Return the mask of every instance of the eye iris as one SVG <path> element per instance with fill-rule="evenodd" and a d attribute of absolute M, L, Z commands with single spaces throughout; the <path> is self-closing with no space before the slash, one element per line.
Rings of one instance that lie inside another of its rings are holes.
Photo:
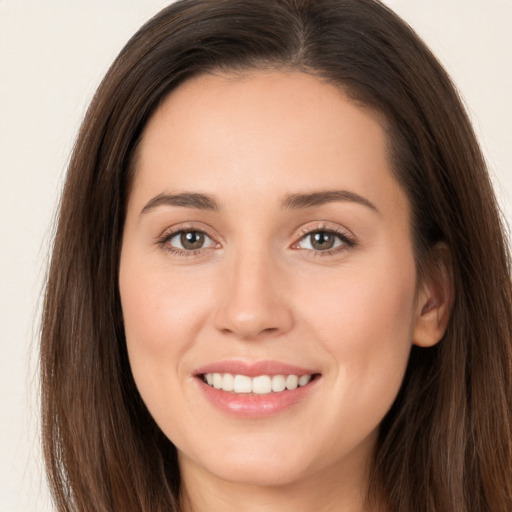
<path fill-rule="evenodd" d="M 180 237 L 180 241 L 183 247 L 188 250 L 192 250 L 201 248 L 203 246 L 205 237 L 203 233 L 190 231 L 191 232 L 183 232 Z"/>
<path fill-rule="evenodd" d="M 311 244 L 314 249 L 321 250 L 327 250 L 333 247 L 335 242 L 335 238 L 333 234 L 326 232 L 318 232 L 311 235 Z"/>

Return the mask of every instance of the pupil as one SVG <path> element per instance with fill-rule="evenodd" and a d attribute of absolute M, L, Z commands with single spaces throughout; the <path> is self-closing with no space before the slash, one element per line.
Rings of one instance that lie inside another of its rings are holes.
<path fill-rule="evenodd" d="M 185 232 L 181 234 L 181 243 L 184 248 L 190 250 L 198 249 L 202 247 L 204 243 L 204 234 L 197 232 Z"/>
<path fill-rule="evenodd" d="M 326 250 L 332 248 L 334 244 L 334 237 L 332 234 L 324 232 L 319 232 L 312 235 L 312 246 L 316 249 L 322 250 Z"/>

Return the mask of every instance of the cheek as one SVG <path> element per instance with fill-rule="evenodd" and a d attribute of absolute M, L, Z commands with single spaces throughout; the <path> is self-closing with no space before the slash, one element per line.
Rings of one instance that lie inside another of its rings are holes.
<path fill-rule="evenodd" d="M 144 264 L 144 260 L 133 262 L 127 258 L 121 260 L 119 284 L 127 342 L 142 345 L 149 352 L 159 353 L 166 350 L 174 351 L 191 340 L 195 333 L 194 328 L 201 323 L 197 321 L 211 303 L 211 294 L 207 287 L 201 285 L 201 279 L 197 276 L 188 276 L 187 272 L 173 271 L 164 265 L 160 268 L 153 263 Z"/>
<path fill-rule="evenodd" d="M 183 357 L 194 343 L 210 300 L 209 291 L 186 277 L 170 273 L 168 268 L 153 265 L 145 267 L 143 257 L 131 260 L 126 257 L 121 259 L 119 283 L 128 355 L 133 376 L 139 391 L 145 403 L 156 417 L 169 410 L 168 399 L 174 400 L 172 390 L 182 386 L 178 379 L 186 375 L 181 366 Z"/>
<path fill-rule="evenodd" d="M 415 315 L 415 268 L 413 262 L 397 266 L 388 263 L 381 268 L 368 266 L 362 271 L 351 269 L 338 279 L 334 279 L 317 289 L 314 297 L 310 296 L 309 307 L 304 310 L 304 316 L 310 328 L 316 332 L 323 349 L 329 355 L 335 378 L 333 385 L 340 391 L 335 395 L 340 403 L 339 411 L 348 412 L 347 404 L 351 404 L 352 414 L 371 414 L 370 422 L 379 422 L 392 404 L 401 384 L 410 352 Z"/>

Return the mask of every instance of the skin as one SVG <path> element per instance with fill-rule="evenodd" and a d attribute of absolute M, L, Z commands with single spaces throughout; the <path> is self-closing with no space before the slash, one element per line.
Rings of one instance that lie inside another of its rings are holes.
<path fill-rule="evenodd" d="M 147 125 L 139 150 L 124 230 L 119 281 L 130 363 L 141 396 L 161 429 L 177 447 L 183 484 L 182 499 L 184 510 L 291 511 L 362 511 L 367 484 L 368 465 L 375 443 L 378 426 L 399 391 L 412 343 L 428 346 L 437 342 L 445 330 L 451 295 L 446 251 L 439 251 L 438 272 L 427 282 L 418 284 L 410 228 L 409 200 L 392 175 L 385 133 L 376 115 L 348 100 L 341 90 L 305 73 L 271 71 L 232 76 L 204 75 L 182 84 L 162 104 Z M 200 390 L 195 372 L 202 365 L 226 359 L 249 361 L 273 360 L 314 369 L 321 374 L 302 401 L 270 417 L 250 419 L 230 415 L 211 404 Z M 291 195 L 329 190 L 347 191 L 362 198 L 373 206 L 345 198 L 310 207 L 282 208 L 283 200 Z M 188 192 L 206 194 L 218 202 L 218 210 L 164 204 L 147 206 L 156 195 Z M 207 232 L 208 237 L 200 251 L 177 250 L 180 230 Z M 307 233 L 334 230 L 342 234 L 332 251 L 314 249 Z"/>

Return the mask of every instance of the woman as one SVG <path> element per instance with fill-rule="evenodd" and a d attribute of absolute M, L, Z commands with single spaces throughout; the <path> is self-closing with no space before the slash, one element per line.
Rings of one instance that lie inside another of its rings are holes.
<path fill-rule="evenodd" d="M 281 0 L 277 1 L 189 0 L 170 5 L 147 24 L 127 44 L 101 84 L 84 121 L 68 171 L 46 295 L 42 340 L 43 423 L 46 464 L 59 510 L 224 510 L 509 511 L 512 506 L 512 419 L 510 262 L 491 185 L 473 131 L 448 76 L 413 32 L 389 10 L 376 1 Z"/>

